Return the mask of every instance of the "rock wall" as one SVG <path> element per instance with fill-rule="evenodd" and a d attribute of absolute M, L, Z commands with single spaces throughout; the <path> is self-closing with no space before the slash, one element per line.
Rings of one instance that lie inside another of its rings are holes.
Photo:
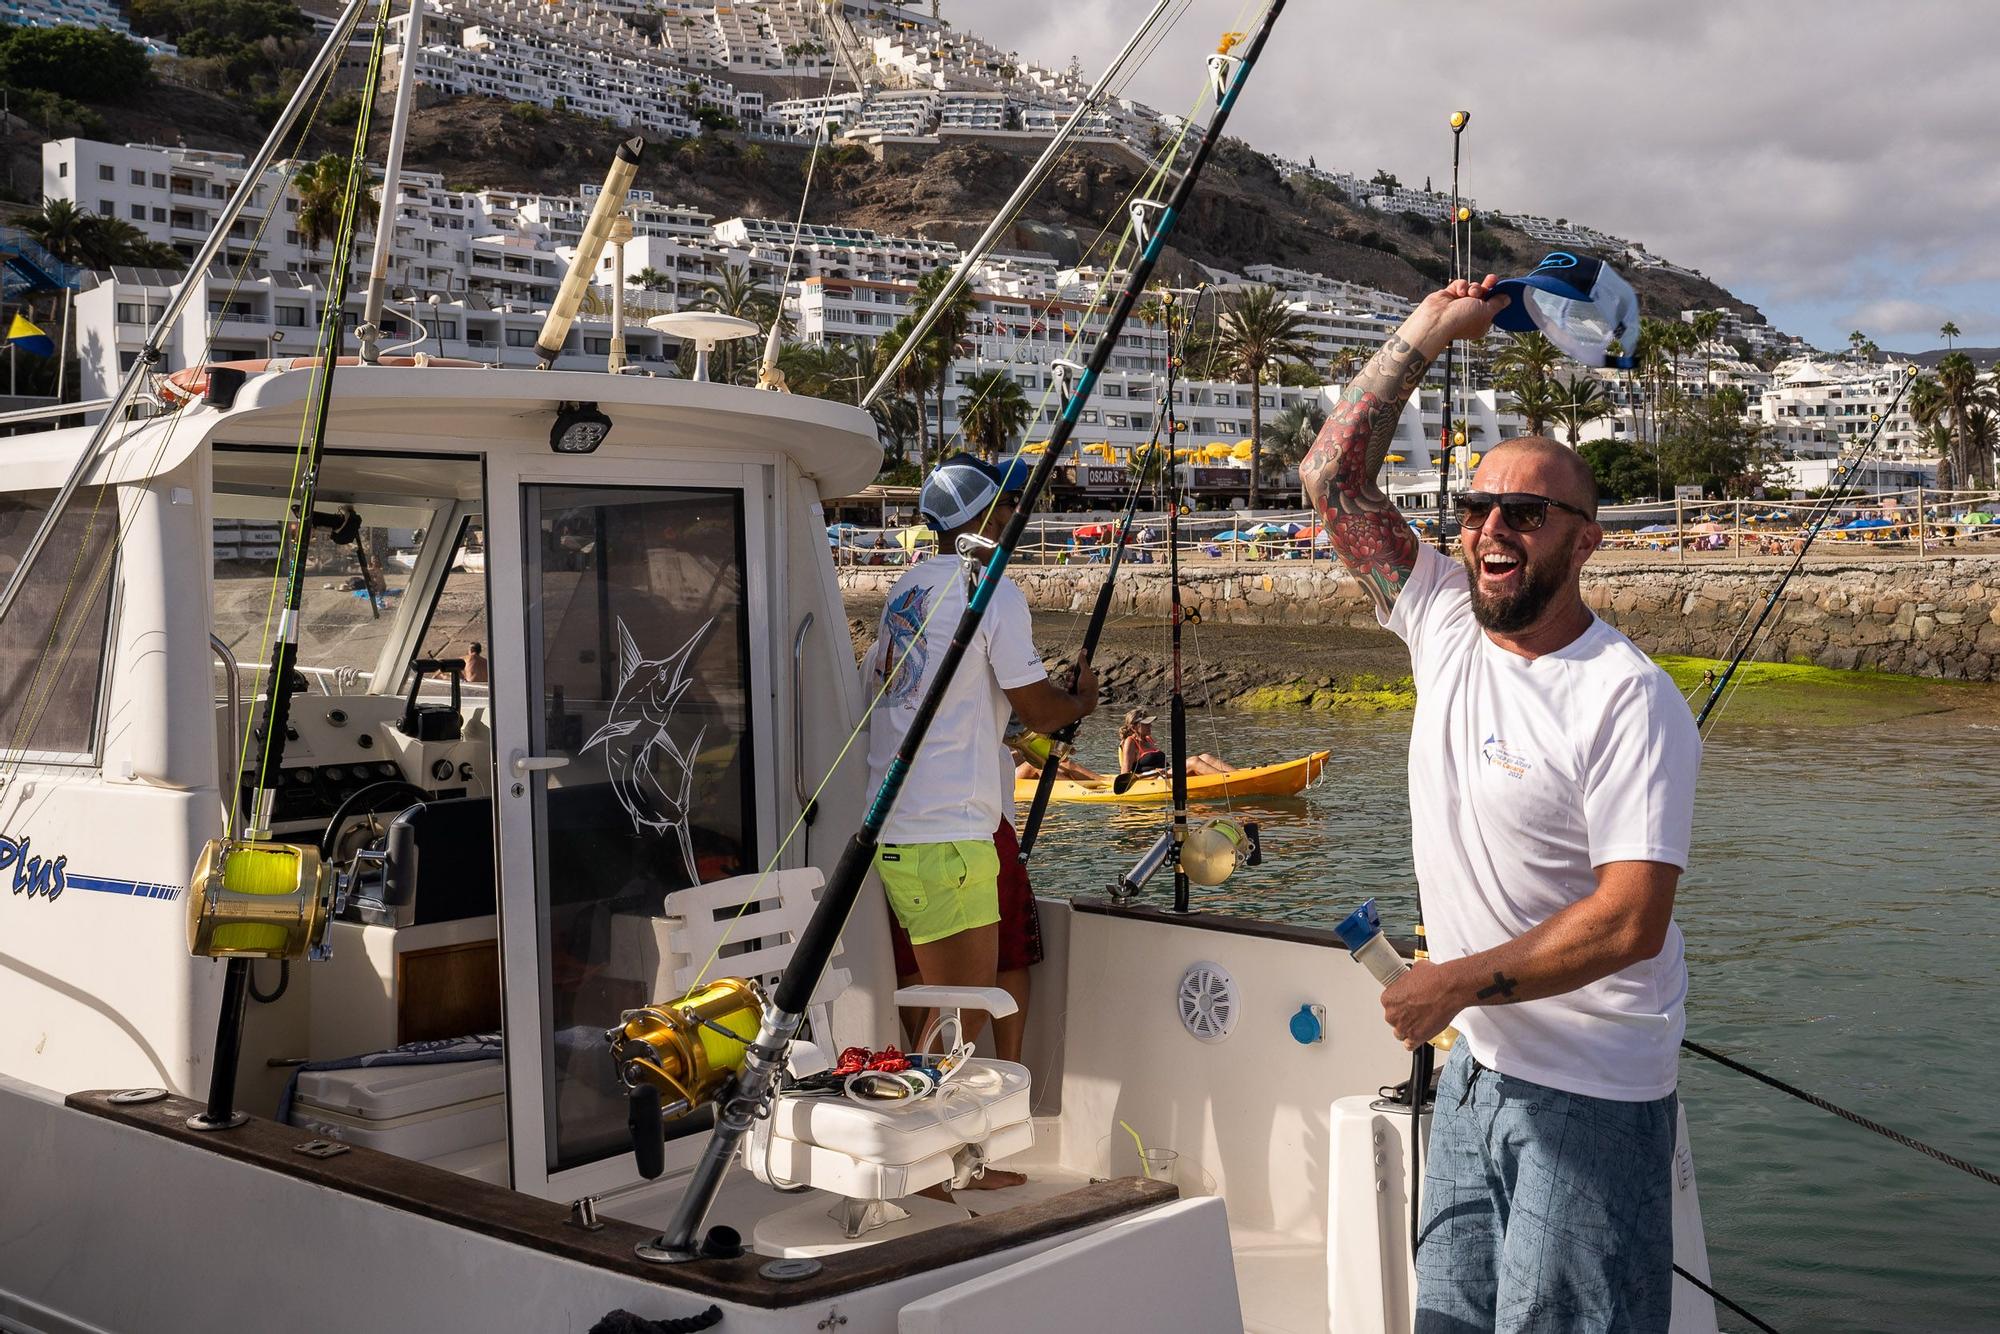
<path fill-rule="evenodd" d="M 1838 669 L 1862 668 L 1942 678 L 1989 681 L 2000 679 L 2000 556 L 1967 556 L 1925 561 L 1811 565 L 1792 580 L 1755 655 L 1760 660 L 1806 662 Z M 1667 563 L 1608 563 L 1586 568 L 1583 587 L 1588 604 L 1650 653 L 1723 657 L 1740 626 L 1764 604 L 1782 571 L 1769 565 L 1704 564 L 1686 569 Z M 1208 622 L 1297 626 L 1304 624 L 1373 629 L 1377 623 L 1359 584 L 1336 566 L 1274 564 L 1183 572 L 1183 599 Z M 1102 568 L 1025 566 L 1012 572 L 1036 609 L 1086 613 L 1094 600 Z M 1168 590 L 1163 571 L 1126 567 L 1114 596 L 1113 616 L 1166 617 Z M 896 570 L 858 569 L 841 572 L 842 585 L 852 603 L 877 603 L 897 576 Z"/>

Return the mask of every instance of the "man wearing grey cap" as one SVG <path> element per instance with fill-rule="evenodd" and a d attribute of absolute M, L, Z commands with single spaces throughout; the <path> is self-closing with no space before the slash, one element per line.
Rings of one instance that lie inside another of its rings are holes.
<path fill-rule="evenodd" d="M 896 920 L 907 932 L 919 975 L 925 984 L 993 986 L 1001 955 L 1000 862 L 995 829 L 1012 818 L 1012 770 L 1002 743 L 1010 711 L 1030 730 L 1049 735 L 1092 712 L 1097 702 L 1096 678 L 1085 665 L 1073 695 L 1050 683 L 1035 645 L 1026 598 L 1012 580 L 1003 578 L 955 677 L 947 689 L 882 833 L 875 865 Z M 879 787 L 935 674 L 967 603 L 972 574 L 954 550 L 961 535 L 997 536 L 1014 514 L 1013 479 L 968 454 L 942 461 L 923 485 L 918 508 L 939 533 L 940 552 L 909 568 L 888 593 L 876 643 L 865 663 L 865 684 L 874 703 L 869 736 L 870 785 Z M 977 1015 L 967 1011 L 967 1041 L 976 1034 Z"/>

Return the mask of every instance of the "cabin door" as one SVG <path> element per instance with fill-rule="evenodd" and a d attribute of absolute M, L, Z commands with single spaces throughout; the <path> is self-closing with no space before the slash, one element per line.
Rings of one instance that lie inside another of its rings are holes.
<path fill-rule="evenodd" d="M 672 994 L 681 968 L 664 916 L 676 890 L 757 869 L 773 845 L 765 468 L 690 464 L 686 483 L 615 485 L 594 469 L 588 481 L 528 483 L 521 486 L 522 694 L 496 746 L 500 785 L 510 1144 L 515 1188 L 560 1199 L 597 1193 L 634 1181 L 624 1099 L 603 1036 L 624 1011 Z M 697 1150 L 691 1139 L 671 1147 L 670 1172 Z"/>

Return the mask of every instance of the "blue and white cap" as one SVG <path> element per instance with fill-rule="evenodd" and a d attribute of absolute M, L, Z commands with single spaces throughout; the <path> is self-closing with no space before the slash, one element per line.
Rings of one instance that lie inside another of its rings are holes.
<path fill-rule="evenodd" d="M 1001 491 L 1001 483 L 991 467 L 970 454 L 959 453 L 942 461 L 924 482 L 919 495 L 918 508 L 942 534 L 971 523 L 986 511 Z"/>
<path fill-rule="evenodd" d="M 1493 290 L 1512 298 L 1495 319 L 1497 328 L 1520 333 L 1539 331 L 1567 355 L 1586 366 L 1628 369 L 1633 366 L 1640 323 L 1639 300 L 1628 282 L 1609 265 L 1596 258 L 1565 251 L 1553 251 L 1528 276 L 1500 281 Z"/>
<path fill-rule="evenodd" d="M 1024 492 L 1034 467 L 1024 455 L 1017 454 L 1005 462 L 996 466 L 995 473 L 1002 494 L 1017 495 Z"/>

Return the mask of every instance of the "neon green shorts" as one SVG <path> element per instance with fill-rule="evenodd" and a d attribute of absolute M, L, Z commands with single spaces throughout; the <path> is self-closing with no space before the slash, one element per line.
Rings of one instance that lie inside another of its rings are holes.
<path fill-rule="evenodd" d="M 932 843 L 886 844 L 879 847 L 874 863 L 893 911 L 914 945 L 922 945 L 1000 921 L 998 885 L 999 860 L 992 838 Z"/>

